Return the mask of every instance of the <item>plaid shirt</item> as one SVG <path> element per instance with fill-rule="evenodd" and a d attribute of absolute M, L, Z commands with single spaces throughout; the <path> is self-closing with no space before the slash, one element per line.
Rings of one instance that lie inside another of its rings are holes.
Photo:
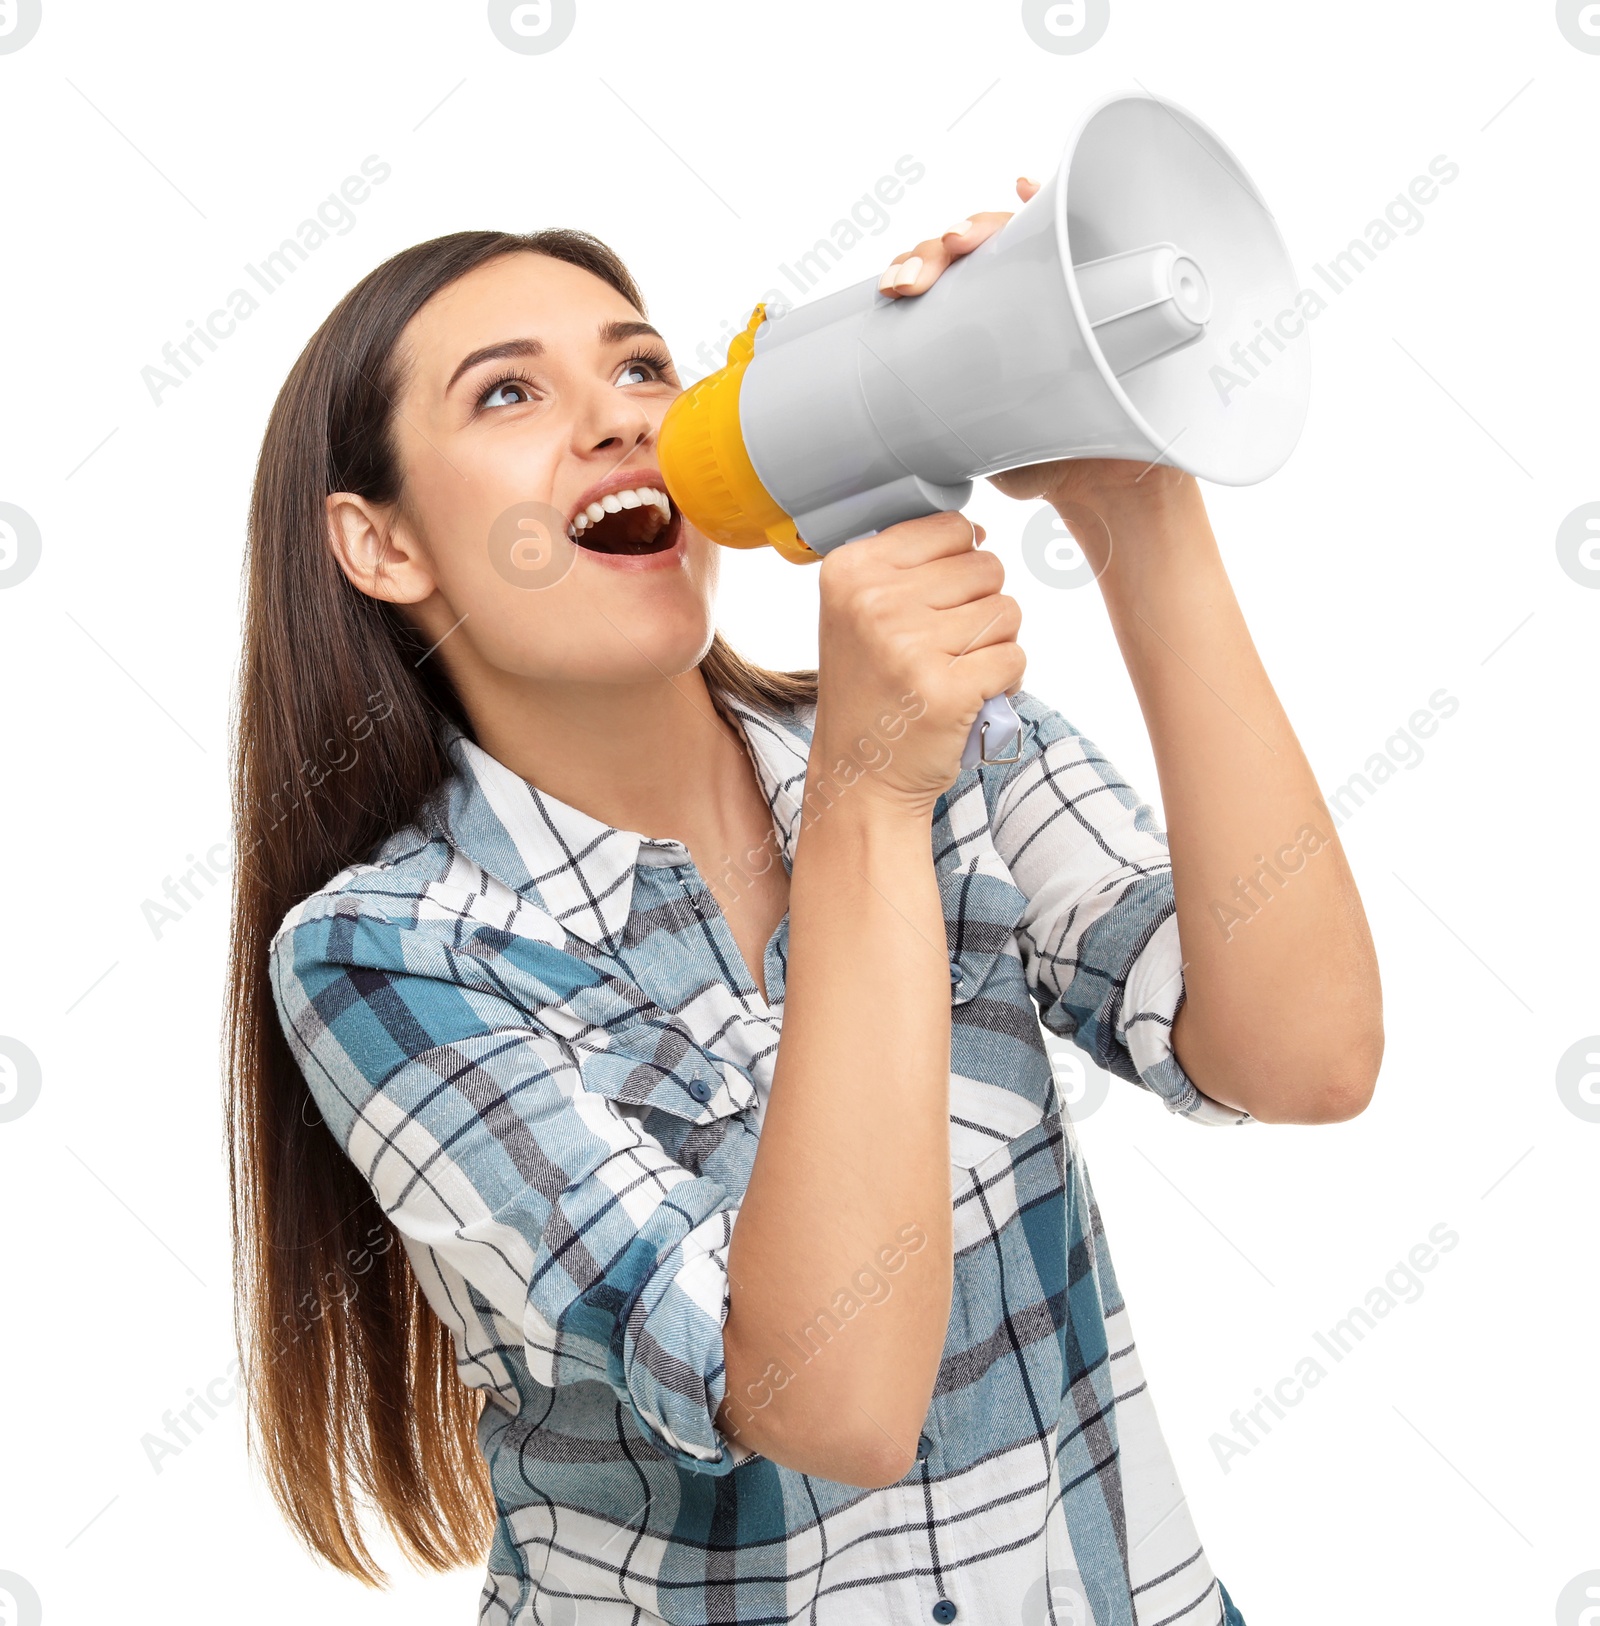
<path fill-rule="evenodd" d="M 411 823 L 288 913 L 274 938 L 269 968 L 280 1018 L 317 1107 L 394 1222 L 430 1304 L 455 1337 L 460 1378 L 485 1392 L 479 1434 L 499 1512 L 479 1614 L 482 1623 L 567 1622 L 591 1623 L 805 1622 L 809 1626 L 965 1621 L 1025 1626 L 1214 1626 L 1224 1606 L 1159 1429 L 1093 1194 L 1040 1029 L 1074 1040 L 1097 1064 L 1201 1125 L 1250 1121 L 1198 1092 L 1169 1043 L 1184 986 L 1167 844 L 1149 809 L 1062 715 L 1021 692 L 1022 759 L 964 771 L 935 807 L 930 845 L 944 904 L 952 978 L 952 1057 L 949 1092 L 955 1284 L 947 1337 L 914 1468 L 895 1486 L 866 1490 L 791 1470 L 720 1435 L 729 1244 L 749 1175 L 781 1034 L 789 918 L 765 945 L 765 1002 L 685 845 L 614 828 L 543 793 L 445 724 L 453 772 Z M 731 701 L 792 868 L 815 708 L 772 716 Z M 825 1342 L 840 1318 L 823 1310 L 805 1333 Z"/>

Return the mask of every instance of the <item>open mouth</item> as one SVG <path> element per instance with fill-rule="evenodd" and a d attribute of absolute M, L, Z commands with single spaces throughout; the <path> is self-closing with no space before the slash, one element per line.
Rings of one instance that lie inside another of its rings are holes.
<path fill-rule="evenodd" d="M 619 555 L 643 555 L 666 551 L 676 544 L 681 528 L 681 515 L 664 491 L 651 485 L 611 493 L 581 509 L 568 526 L 568 537 L 578 545 L 595 552 Z"/>

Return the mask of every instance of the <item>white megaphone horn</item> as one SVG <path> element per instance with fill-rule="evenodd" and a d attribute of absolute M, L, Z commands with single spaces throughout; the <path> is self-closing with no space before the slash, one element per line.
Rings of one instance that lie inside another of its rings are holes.
<path fill-rule="evenodd" d="M 1126 93 L 1102 102 L 1081 121 L 1054 176 L 998 231 L 912 300 L 885 296 L 873 277 L 771 320 L 759 305 L 721 370 L 692 385 L 669 407 L 659 438 L 660 465 L 672 498 L 702 534 L 732 546 L 772 545 L 793 561 L 808 561 L 897 522 L 965 506 L 977 478 L 1027 464 L 1080 456 L 1164 463 L 1223 485 L 1252 485 L 1277 471 L 1297 444 L 1310 392 L 1308 345 L 1284 342 L 1272 324 L 1296 302 L 1299 284 L 1273 216 L 1237 160 L 1205 125 L 1166 99 Z M 984 702 L 961 765 L 1016 759 L 1021 726 L 1004 695 Z"/>

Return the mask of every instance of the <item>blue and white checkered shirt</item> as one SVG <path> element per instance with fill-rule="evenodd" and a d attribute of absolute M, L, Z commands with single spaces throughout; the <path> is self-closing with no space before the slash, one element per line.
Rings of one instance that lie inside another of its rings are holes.
<path fill-rule="evenodd" d="M 729 1244 L 752 1164 L 782 1032 L 788 916 L 764 949 L 765 1001 L 685 845 L 612 827 L 541 792 L 446 724 L 453 773 L 413 822 L 288 913 L 273 940 L 270 970 L 280 1018 L 318 1108 L 396 1226 L 430 1304 L 455 1336 L 460 1377 L 486 1394 L 479 1432 L 499 1513 L 481 1604 L 482 1623 L 573 1621 L 580 1623 L 1003 1623 L 1007 1626 L 1214 1626 L 1224 1606 L 1162 1437 L 1075 1136 L 1040 1029 L 1073 1039 L 1099 1066 L 1203 1125 L 1250 1121 L 1199 1093 L 1169 1042 L 1183 987 L 1168 847 L 1148 808 L 1062 715 L 1021 692 L 1022 759 L 965 771 L 937 805 L 930 835 L 953 967 L 950 1132 L 955 1261 L 950 1325 L 914 1468 L 895 1486 L 865 1490 L 788 1469 L 720 1434 Z M 815 708 L 764 714 L 731 700 L 792 867 Z M 795 1346 L 798 1365 L 853 1313 L 835 1299 Z"/>

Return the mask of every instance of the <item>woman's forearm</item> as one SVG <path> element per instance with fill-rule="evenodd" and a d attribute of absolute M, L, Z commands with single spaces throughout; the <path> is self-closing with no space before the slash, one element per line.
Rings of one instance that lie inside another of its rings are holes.
<path fill-rule="evenodd" d="M 1381 996 L 1376 958 L 1358 892 L 1314 776 L 1258 656 L 1223 566 L 1196 482 L 1169 469 L 1150 470 L 1153 492 L 1131 486 L 1100 495 L 1097 502 L 1114 542 L 1099 583 L 1151 737 L 1164 805 L 1187 993 L 1173 1030 L 1178 1061 L 1202 1092 L 1266 1121 L 1317 1122 L 1350 1117 L 1369 1101 L 1382 1052 Z"/>
<path fill-rule="evenodd" d="M 717 1418 L 724 1431 L 786 1466 L 854 1485 L 894 1483 L 909 1470 L 946 1334 L 953 1278 L 948 1117 L 950 1002 L 943 913 L 931 856 L 930 815 L 875 795 L 863 780 L 846 789 L 826 771 L 837 758 L 819 732 L 812 749 L 806 817 L 793 862 L 782 1041 L 756 1156 L 730 1247 L 731 1306 L 725 1329 L 727 1395 Z"/>

